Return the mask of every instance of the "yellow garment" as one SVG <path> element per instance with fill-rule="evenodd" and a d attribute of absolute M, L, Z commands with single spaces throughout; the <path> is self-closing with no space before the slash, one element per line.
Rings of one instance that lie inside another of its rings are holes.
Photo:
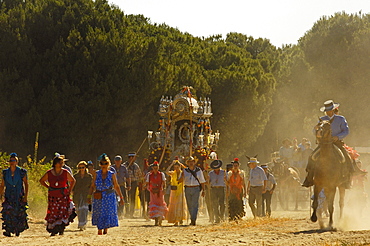
<path fill-rule="evenodd" d="M 140 212 L 141 204 L 140 198 L 139 195 L 139 191 L 137 187 L 135 194 L 135 198 L 136 196 L 135 201 L 135 210 L 139 210 Z"/>
<path fill-rule="evenodd" d="M 170 201 L 168 211 L 166 218 L 168 221 L 168 223 L 174 223 L 182 221 L 186 219 L 186 208 L 184 191 L 184 187 L 183 183 L 180 183 L 177 181 L 182 172 L 180 172 L 178 177 L 176 170 L 168 173 L 171 177 L 171 186 L 176 186 L 178 190 L 171 190 L 170 195 Z"/>

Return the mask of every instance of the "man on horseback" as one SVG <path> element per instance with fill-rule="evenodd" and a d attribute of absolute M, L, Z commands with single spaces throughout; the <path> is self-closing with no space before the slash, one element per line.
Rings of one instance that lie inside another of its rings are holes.
<path fill-rule="evenodd" d="M 346 164 L 346 168 L 344 168 L 343 174 L 344 184 L 346 188 L 350 188 L 351 178 L 351 174 L 354 172 L 353 163 L 348 153 L 345 149 L 343 140 L 349 133 L 349 128 L 346 120 L 344 116 L 338 115 L 334 113 L 334 110 L 338 108 L 340 104 L 332 102 L 334 100 L 329 100 L 324 103 L 324 107 L 320 108 L 320 112 L 325 112 L 326 115 L 320 118 L 320 120 L 326 120 L 330 121 L 331 128 L 332 132 L 332 137 L 333 143 L 340 149 L 343 154 L 345 158 Z M 308 159 L 308 163 L 306 168 L 307 176 L 302 186 L 309 187 L 313 185 L 314 172 L 315 166 L 315 162 L 313 158 L 320 148 L 320 144 L 313 152 Z M 315 132 L 318 130 L 318 126 L 315 126 L 314 130 Z"/>

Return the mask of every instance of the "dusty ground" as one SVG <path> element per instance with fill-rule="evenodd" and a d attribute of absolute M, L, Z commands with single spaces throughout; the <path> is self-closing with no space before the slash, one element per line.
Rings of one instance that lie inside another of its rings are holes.
<path fill-rule="evenodd" d="M 185 225 L 176 227 L 166 223 L 165 220 L 162 227 L 153 227 L 154 222 L 141 219 L 124 219 L 120 221 L 120 226 L 109 230 L 107 235 L 97 236 L 97 229 L 89 223 L 86 231 L 78 231 L 76 222 L 69 226 L 63 236 L 50 237 L 46 231 L 42 220 L 31 219 L 29 224 L 31 228 L 17 237 L 7 238 L 0 235 L 0 245 L 120 245 L 231 245 L 370 245 L 370 230 L 364 230 L 360 227 L 355 230 L 347 229 L 351 227 L 345 225 L 345 221 L 351 219 L 351 215 L 339 222 L 337 231 L 324 231 L 318 230 L 318 224 L 309 221 L 309 210 L 306 211 L 293 211 L 287 212 L 279 211 L 273 212 L 272 218 L 252 219 L 250 213 L 241 221 L 238 224 L 234 222 L 224 223 L 216 225 L 210 224 L 205 216 L 201 216 L 197 221 L 198 225 L 194 227 Z"/>

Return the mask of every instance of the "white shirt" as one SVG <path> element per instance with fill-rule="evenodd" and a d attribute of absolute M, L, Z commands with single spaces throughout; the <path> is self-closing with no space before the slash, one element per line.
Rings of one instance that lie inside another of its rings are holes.
<path fill-rule="evenodd" d="M 219 174 L 215 174 L 217 173 L 213 170 L 209 172 L 209 180 L 211 187 L 216 186 L 221 186 L 225 187 L 226 186 L 225 181 L 225 170 L 221 170 L 220 169 Z"/>
<path fill-rule="evenodd" d="M 249 179 L 250 183 L 250 186 L 263 186 L 264 184 L 264 180 L 268 180 L 267 179 L 266 175 L 264 171 L 260 166 L 256 166 L 256 167 L 250 170 L 250 175 Z"/>
<path fill-rule="evenodd" d="M 267 176 L 267 180 L 266 189 L 268 191 L 270 191 L 275 183 L 275 185 L 277 184 L 274 177 L 271 173 L 269 173 L 265 176 Z"/>
<path fill-rule="evenodd" d="M 184 185 L 187 186 L 195 186 L 200 185 L 199 183 L 203 183 L 207 182 L 205 181 L 203 173 L 201 169 L 197 167 L 192 171 L 196 173 L 196 175 L 199 181 L 199 182 L 196 179 L 192 174 L 193 173 L 188 172 L 188 168 L 185 168 L 183 172 L 184 176 Z"/>

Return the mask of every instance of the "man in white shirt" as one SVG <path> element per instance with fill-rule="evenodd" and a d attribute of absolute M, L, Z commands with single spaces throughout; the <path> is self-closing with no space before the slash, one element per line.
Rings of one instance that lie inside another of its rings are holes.
<path fill-rule="evenodd" d="M 253 214 L 254 218 L 263 216 L 262 215 L 262 194 L 266 192 L 267 178 L 265 173 L 263 169 L 257 165 L 259 163 L 256 158 L 250 158 L 250 161 L 248 162 L 250 169 L 250 174 L 248 184 L 247 192 L 249 196 L 248 202 Z M 255 205 L 256 202 L 256 207 Z"/>
<path fill-rule="evenodd" d="M 226 177 L 226 171 L 221 168 L 222 164 L 222 160 L 214 160 L 210 165 L 213 170 L 209 172 L 209 183 L 211 194 L 211 199 L 214 215 L 214 222 L 217 223 L 224 219 L 225 209 L 225 195 L 226 181 L 225 183 Z"/>
<path fill-rule="evenodd" d="M 185 188 L 185 195 L 188 209 L 190 216 L 191 221 L 190 225 L 195 226 L 198 212 L 199 204 L 199 199 L 201 191 L 203 198 L 205 194 L 204 192 L 204 188 L 205 181 L 202 170 L 198 167 L 195 166 L 195 160 L 191 155 L 187 160 L 186 165 L 187 163 L 188 167 L 184 169 L 183 181 Z"/>

